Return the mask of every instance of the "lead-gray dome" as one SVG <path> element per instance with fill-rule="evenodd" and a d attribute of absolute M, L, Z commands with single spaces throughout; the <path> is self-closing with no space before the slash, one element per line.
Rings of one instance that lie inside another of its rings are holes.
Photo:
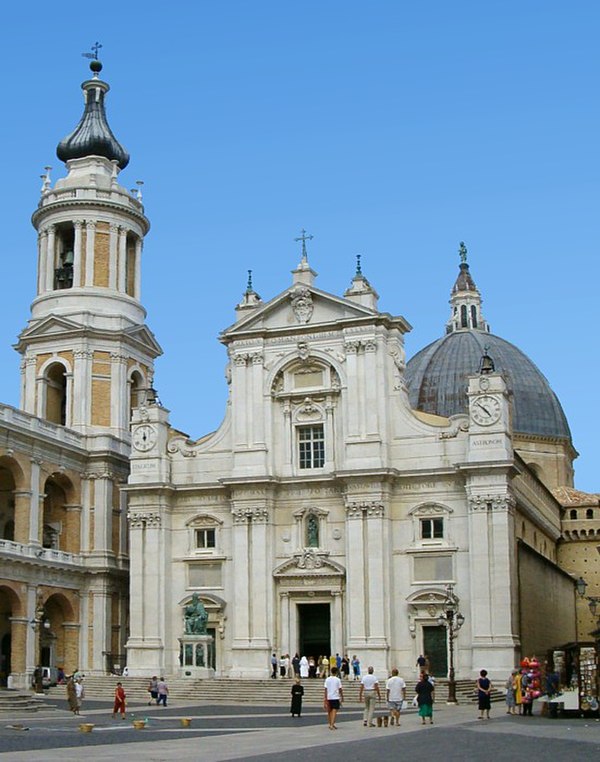
<path fill-rule="evenodd" d="M 545 377 L 533 362 L 518 348 L 500 337 L 474 329 L 451 332 L 420 351 L 407 363 L 406 378 L 411 406 L 419 410 L 449 417 L 461 413 L 466 413 L 468 408 L 467 391 L 468 376 L 477 374 L 485 349 L 494 362 L 496 371 L 502 373 L 513 396 L 513 431 L 524 434 L 571 439 L 571 434 L 562 406 Z"/>
<path fill-rule="evenodd" d="M 489 327 L 481 312 L 481 296 L 469 272 L 466 246 L 461 242 L 459 251 L 461 260 L 459 274 L 451 293 L 451 315 L 446 327 L 447 334 L 418 352 L 407 364 L 406 378 L 411 406 L 416 409 L 448 417 L 468 411 L 467 387 L 468 377 L 479 372 L 482 356 L 487 352 L 494 362 L 496 371 L 502 373 L 512 395 L 513 409 L 513 430 L 521 434 L 572 440 L 565 414 L 558 399 L 545 377 L 533 362 L 519 349 L 504 339 L 489 333 Z"/>

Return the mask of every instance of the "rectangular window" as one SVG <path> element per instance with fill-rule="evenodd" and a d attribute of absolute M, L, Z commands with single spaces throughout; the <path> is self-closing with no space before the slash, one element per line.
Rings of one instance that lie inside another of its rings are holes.
<path fill-rule="evenodd" d="M 216 533 L 214 528 L 195 529 L 196 547 L 198 549 L 204 549 L 215 548 L 216 542 Z"/>
<path fill-rule="evenodd" d="M 443 524 L 443 518 L 428 518 L 420 520 L 421 534 L 421 539 L 440 539 L 444 537 Z"/>
<path fill-rule="evenodd" d="M 303 469 L 323 468 L 325 461 L 325 453 L 324 430 L 323 424 L 298 428 L 299 458 L 299 467 Z"/>
<path fill-rule="evenodd" d="M 439 556 L 434 556 L 414 557 L 414 579 L 416 582 L 439 581 L 452 580 L 452 558 L 450 555 L 444 556 Z"/>

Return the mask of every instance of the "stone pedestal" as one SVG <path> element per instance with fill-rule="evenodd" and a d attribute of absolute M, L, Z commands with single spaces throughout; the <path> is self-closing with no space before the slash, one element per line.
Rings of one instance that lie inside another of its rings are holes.
<path fill-rule="evenodd" d="M 214 650 L 214 638 L 209 634 L 199 635 L 187 634 L 179 638 L 181 652 L 181 664 L 180 671 L 181 677 L 200 678 L 214 678 L 214 669 L 210 666 L 213 662 Z"/>

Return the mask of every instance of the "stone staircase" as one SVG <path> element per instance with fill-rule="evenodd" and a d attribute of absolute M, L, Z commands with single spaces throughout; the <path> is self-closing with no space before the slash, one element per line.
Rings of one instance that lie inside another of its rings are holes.
<path fill-rule="evenodd" d="M 288 706 L 293 679 L 280 679 L 249 680 L 223 678 L 207 679 L 194 679 L 174 678 L 167 681 L 169 689 L 169 700 L 175 703 L 182 700 L 202 703 L 276 705 Z M 107 676 L 87 676 L 84 680 L 86 699 L 112 699 L 117 681 L 121 681 L 129 701 L 147 703 L 150 697 L 147 691 L 148 678 Z M 323 681 L 319 679 L 304 679 L 303 684 L 305 690 L 304 704 L 321 706 L 323 699 Z M 475 680 L 459 680 L 456 685 L 456 694 L 459 704 L 470 704 L 476 701 L 474 690 Z M 358 704 L 359 682 L 344 681 L 343 687 L 346 704 Z M 447 680 L 436 679 L 436 700 L 441 703 L 446 703 L 448 695 Z M 65 698 L 65 686 L 56 686 L 49 691 L 53 698 Z M 416 679 L 408 681 L 407 697 L 410 701 L 414 694 Z M 504 700 L 504 696 L 495 689 L 492 695 L 492 702 Z M 384 695 L 384 684 L 382 680 L 382 695 Z"/>
<path fill-rule="evenodd" d="M 35 712 L 42 708 L 46 708 L 45 702 L 31 693 L 17 691 L 5 689 L 0 689 L 0 714 L 16 714 L 22 712 Z"/>

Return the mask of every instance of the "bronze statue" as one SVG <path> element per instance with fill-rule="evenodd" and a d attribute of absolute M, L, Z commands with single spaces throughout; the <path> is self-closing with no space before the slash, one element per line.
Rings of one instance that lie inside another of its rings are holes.
<path fill-rule="evenodd" d="M 193 593 L 191 602 L 185 607 L 184 618 L 185 634 L 200 635 L 206 635 L 207 631 L 206 627 L 208 618 L 208 614 L 197 593 Z"/>

